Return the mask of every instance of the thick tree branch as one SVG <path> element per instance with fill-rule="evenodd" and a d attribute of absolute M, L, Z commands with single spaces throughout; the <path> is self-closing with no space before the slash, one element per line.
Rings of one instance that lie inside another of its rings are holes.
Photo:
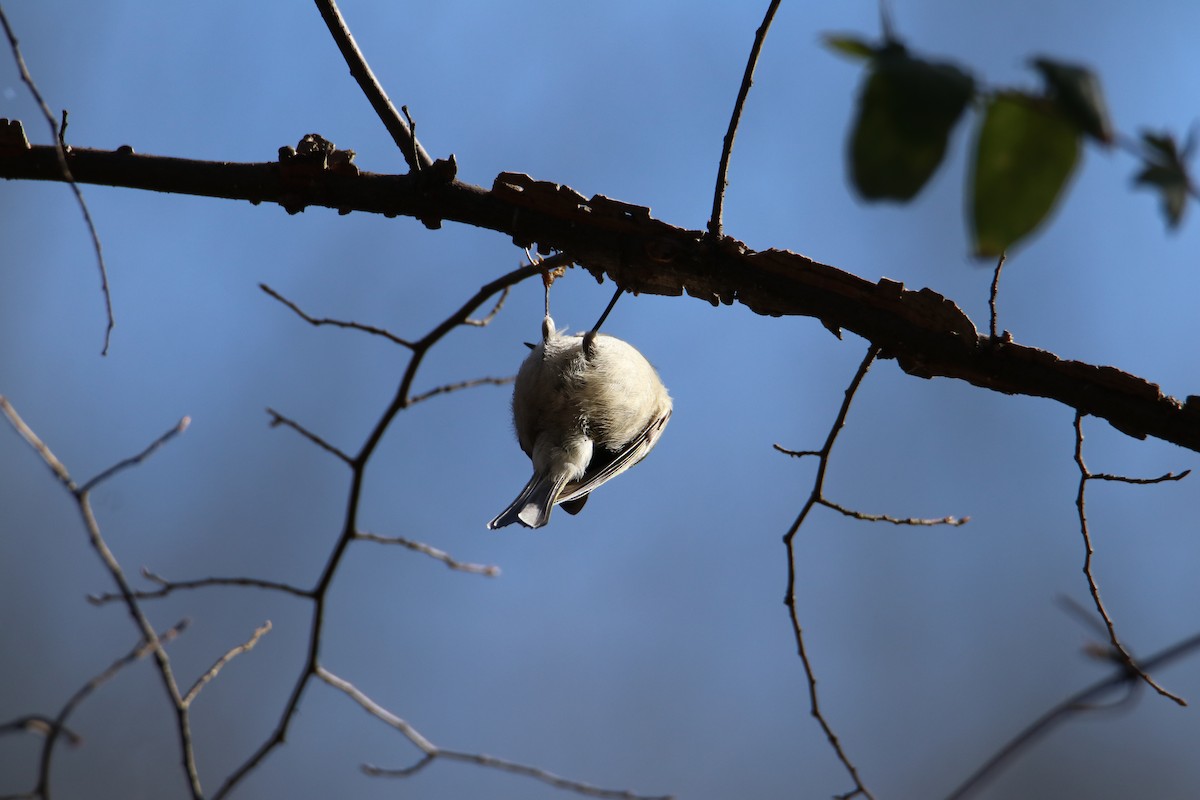
<path fill-rule="evenodd" d="M 930 289 L 912 290 L 886 278 L 874 283 L 790 251 L 754 251 L 728 236 L 713 244 L 700 231 L 678 228 L 652 218 L 649 209 L 597 196 L 588 199 L 569 188 L 503 172 L 490 190 L 455 180 L 453 161 L 440 161 L 417 174 L 399 175 L 364 174 L 346 160 L 316 163 L 295 157 L 267 163 L 226 163 L 137 155 L 128 147 L 113 152 L 73 148 L 67 160 L 77 182 L 282 204 L 292 214 L 309 206 L 453 221 L 506 233 L 519 245 L 560 251 L 597 276 L 607 275 L 627 291 L 674 296 L 686 293 L 714 304 L 740 302 L 763 316 L 799 315 L 815 317 L 836 333 L 845 328 L 867 339 L 914 377 L 952 377 L 995 391 L 1054 399 L 1080 412 L 1105 419 L 1120 431 L 1140 439 L 1150 435 L 1200 452 L 1200 398 L 1191 395 L 1184 402 L 1164 395 L 1156 384 L 1114 368 L 1063 359 L 1050 352 L 978 333 L 974 324 L 956 304 Z M 29 145 L 9 127 L 0 126 L 0 178 L 61 181 L 62 173 L 55 147 Z"/>

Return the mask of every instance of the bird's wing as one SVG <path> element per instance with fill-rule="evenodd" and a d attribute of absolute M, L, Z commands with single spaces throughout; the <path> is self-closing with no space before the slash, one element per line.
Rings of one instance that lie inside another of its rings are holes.
<path fill-rule="evenodd" d="M 642 460 L 652 448 L 661 434 L 671 415 L 671 411 L 667 410 L 664 414 L 654 419 L 647 427 L 631 440 L 619 451 L 610 451 L 601 446 L 597 445 L 583 476 L 579 480 L 567 483 L 555 501 L 562 504 L 585 496 L 599 486 Z"/>

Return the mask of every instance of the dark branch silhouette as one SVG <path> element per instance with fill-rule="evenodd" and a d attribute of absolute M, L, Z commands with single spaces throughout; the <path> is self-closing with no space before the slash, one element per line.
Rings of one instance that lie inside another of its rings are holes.
<path fill-rule="evenodd" d="M 194 800 L 200 800 L 203 796 L 193 745 L 189 709 L 180 690 L 169 658 L 158 635 L 143 611 L 117 559 L 106 543 L 90 503 L 90 493 L 93 488 L 122 470 L 141 462 L 166 442 L 186 429 L 188 421 L 186 417 L 139 453 L 116 464 L 80 486 L 71 477 L 68 470 L 49 448 L 24 421 L 6 398 L 0 395 L 0 410 L 13 428 L 37 453 L 72 496 L 78 509 L 91 546 L 116 584 L 127 610 L 149 647 L 174 711 L 183 765 L 190 793 Z"/>
<path fill-rule="evenodd" d="M 411 120 L 405 108 L 405 116 L 401 117 L 372 71 L 352 35 L 334 0 L 315 0 L 318 10 L 332 37 L 348 66 L 352 75 L 400 150 L 412 170 L 419 171 L 428 168 L 433 161 L 417 140 Z"/>
<path fill-rule="evenodd" d="M 103 340 L 101 355 L 107 355 L 115 322 L 107 269 L 100 238 L 89 208 L 78 184 L 71 172 L 67 157 L 69 149 L 65 143 L 65 133 L 67 125 L 67 111 L 63 110 L 61 125 L 56 122 L 54 116 L 32 76 L 21 52 L 18 40 L 7 18 L 2 5 L 0 5 L 0 25 L 4 30 L 20 75 L 40 109 L 50 129 L 61 179 L 68 183 L 80 208 L 91 239 L 97 262 L 107 322 Z M 8 137 L 17 138 L 17 130 L 8 130 L 0 123 L 0 149 L 4 148 Z"/>
<path fill-rule="evenodd" d="M 794 543 L 795 537 L 811 511 L 820 503 L 829 456 L 837 437 L 845 422 L 851 403 L 870 367 L 878 356 L 878 348 L 872 346 L 868 350 L 845 392 L 845 397 L 823 446 L 820 451 L 785 451 L 777 446 L 781 451 L 797 455 L 815 455 L 820 459 L 812 491 L 792 525 L 782 538 L 787 552 L 787 583 L 784 603 L 788 609 L 798 655 L 802 663 L 808 688 L 810 710 L 837 756 L 849 774 L 854 784 L 853 790 L 841 797 L 848 798 L 860 795 L 870 799 L 872 795 L 863 782 L 856 767 L 847 754 L 820 707 L 815 669 L 807 652 L 795 599 L 796 573 Z"/>
<path fill-rule="evenodd" d="M 1073 715 L 1094 709 L 1093 704 L 1110 692 L 1121 687 L 1136 688 L 1141 682 L 1139 675 L 1120 664 L 1114 673 L 1069 697 L 1045 713 L 1014 737 L 964 782 L 947 796 L 947 800 L 962 800 L 981 786 L 1020 752 L 1033 744 L 1055 726 Z M 1200 648 L 1200 634 L 1196 634 L 1152 655 L 1141 662 L 1141 668 L 1148 671 L 1160 668 L 1171 662 L 1189 655 Z"/>
<path fill-rule="evenodd" d="M 1035 722 L 971 777 L 953 796 L 963 796 L 1052 725 L 1118 685 L 1136 689 L 1139 680 L 1182 703 L 1150 678 L 1146 671 L 1200 647 L 1200 636 L 1138 663 L 1118 640 L 1091 570 L 1092 551 L 1084 505 L 1084 486 L 1089 479 L 1155 484 L 1188 474 L 1141 479 L 1089 472 L 1082 459 L 1082 415 L 1091 413 L 1133 437 L 1154 436 L 1200 452 L 1200 398 L 1167 398 L 1155 384 L 1112 367 L 1070 361 L 997 334 L 997 295 L 1003 255 L 995 268 L 985 336 L 955 303 L 929 289 L 913 291 L 885 278 L 875 283 L 789 251 L 756 252 L 722 233 L 722 213 L 733 145 L 763 44 L 780 2 L 771 0 L 755 38 L 725 137 L 707 232 L 684 229 L 653 219 L 648 208 L 505 172 L 488 188 L 457 181 L 454 158 L 434 161 L 418 141 L 407 105 L 396 110 L 359 49 L 334 0 L 314 0 L 355 81 L 398 146 L 411 172 L 403 176 L 360 172 L 351 154 L 310 133 L 296 150 L 281 148 L 278 162 L 233 164 L 139 155 L 126 145 L 114 152 L 68 148 L 64 142 L 65 122 L 57 127 L 25 66 L 2 10 L 0 16 L 19 67 L 49 122 L 55 146 L 30 146 L 19 123 L 0 124 L 0 178 L 69 182 L 83 208 L 97 251 L 109 320 L 105 351 L 113 323 L 101 246 L 77 183 L 89 183 L 278 204 L 291 214 L 313 207 L 415 217 L 432 229 L 447 219 L 503 233 L 519 246 L 558 255 L 514 270 L 483 287 L 420 339 L 407 339 L 367 324 L 312 316 L 265 284 L 261 289 L 309 324 L 344 328 L 385 338 L 411 352 L 396 391 L 355 452 L 344 450 L 271 408 L 271 425 L 291 428 L 350 467 L 346 509 L 335 541 L 311 588 L 249 577 L 168 581 L 145 571 L 156 590 L 134 591 L 102 539 L 88 502 L 88 492 L 123 469 L 138 464 L 186 426 L 186 420 L 142 451 L 80 485 L 1 397 L 0 408 L 76 499 L 93 545 L 118 584 L 118 591 L 89 598 L 95 603 L 123 602 L 143 633 L 143 643 L 87 686 L 82 698 L 125 663 L 153 653 L 176 713 L 184 766 L 193 798 L 202 797 L 187 711 L 204 687 L 235 657 L 249 650 L 270 628 L 270 622 L 220 657 L 183 693 L 176 682 L 162 644 L 177 633 L 155 634 L 138 603 L 178 591 L 220 586 L 241 586 L 285 593 L 312 603 L 307 648 L 300 672 L 273 731 L 225 780 L 213 797 L 227 796 L 285 740 L 304 692 L 314 678 L 338 690 L 378 719 L 396 729 L 422 753 L 414 764 L 393 769 L 363 766 L 368 775 L 412 776 L 437 759 L 472 763 L 525 776 L 590 797 L 641 799 L 631 791 L 604 789 L 505 759 L 437 747 L 405 720 L 382 707 L 322 664 L 326 603 L 332 583 L 350 543 L 361 541 L 398 545 L 464 572 L 495 576 L 498 567 L 457 560 L 438 548 L 408 538 L 364 532 L 357 527 L 362 486 L 369 461 L 397 414 L 419 402 L 473 386 L 505 384 L 513 379 L 487 377 L 448 383 L 414 395 L 413 385 L 425 357 L 447 334 L 461 326 L 486 326 L 502 307 L 510 287 L 527 278 L 578 264 L 595 276 L 611 278 L 621 292 L 695 296 L 716 305 L 740 302 L 758 314 L 812 316 L 839 337 L 845 328 L 870 342 L 821 450 L 780 452 L 820 459 L 812 492 L 784 539 L 788 561 L 787 606 L 814 716 L 854 784 L 847 797 L 872 797 L 821 708 L 796 604 L 795 536 L 817 505 L 863 521 L 907 525 L 962 525 L 968 517 L 908 518 L 855 511 L 823 497 L 830 455 L 858 388 L 876 359 L 893 359 L 911 376 L 957 378 L 993 391 L 1051 398 L 1076 410 L 1076 460 L 1081 474 L 1077 504 L 1087 551 L 1085 573 L 1098 610 L 1104 620 L 1119 673 L 1069 699 Z M 72 736 L 64 721 L 77 702 L 74 697 L 57 719 L 29 715 L 0 726 L 0 732 L 30 730 L 47 734 L 38 793 L 47 796 L 49 760 L 56 736 Z M 471 317 L 493 297 L 498 298 L 484 317 Z"/>
<path fill-rule="evenodd" d="M 1200 398 L 1176 399 L 1164 394 L 1156 384 L 1113 367 L 1065 359 L 1045 350 L 980 334 L 972 321 L 955 303 L 930 289 L 910 290 L 890 279 L 872 282 L 793 252 L 774 250 L 756 252 L 729 237 L 712 247 L 703 232 L 675 227 L 650 217 L 649 209 L 597 196 L 588 199 L 569 188 L 503 172 L 489 189 L 456 181 L 450 163 L 437 176 L 385 175 L 283 162 L 235 164 L 133 154 L 127 147 L 114 152 L 73 148 L 67 159 L 77 182 L 282 204 L 294 211 L 309 206 L 455 221 L 505 233 L 519 245 L 557 251 L 598 277 L 607 275 L 628 292 L 675 296 L 685 293 L 714 304 L 740 302 L 758 314 L 811 316 L 835 332 L 846 329 L 879 346 L 881 358 L 893 358 L 905 372 L 921 378 L 951 377 L 997 392 L 1049 398 L 1106 421 L 1136 439 L 1151 436 L 1200 452 Z M 0 178 L 61 181 L 55 147 L 5 147 L 0 143 Z"/>
<path fill-rule="evenodd" d="M 1159 694 L 1182 706 L 1188 705 L 1184 699 L 1166 689 L 1151 677 L 1135 660 L 1124 644 L 1118 637 L 1114 623 L 1102 599 L 1092 564 L 1094 553 L 1086 511 L 1086 486 L 1090 480 L 1102 480 L 1144 485 L 1183 480 L 1190 473 L 1190 469 L 1178 474 L 1170 473 L 1154 478 L 1135 478 L 1090 472 L 1083 458 L 1083 414 L 1077 413 L 1074 420 L 1075 443 L 1074 458 L 1080 474 L 1080 478 L 1075 501 L 1085 548 L 1083 571 L 1097 612 L 1103 620 L 1113 654 L 1130 673 L 1138 677 Z"/>
<path fill-rule="evenodd" d="M 737 131 L 748 94 L 753 83 L 753 76 L 763 44 L 780 4 L 782 0 L 771 0 L 762 22 L 756 33 L 727 131 L 723 141 L 722 151 L 719 163 L 711 215 L 708 225 L 708 233 L 715 241 L 722 236 L 722 219 L 725 194 L 728 183 L 728 170 Z"/>
<path fill-rule="evenodd" d="M 54 718 L 37 715 L 28 715 L 0 726 L 0 733 L 22 730 L 40 733 L 45 737 L 40 754 L 37 785 L 27 796 L 45 798 L 50 798 L 50 777 L 55 747 L 60 736 L 66 738 L 69 744 L 74 746 L 82 743 L 82 738 L 66 726 L 66 722 L 78 707 L 97 690 L 125 667 L 143 658 L 154 649 L 154 643 L 141 639 L 138 644 L 125 655 L 119 658 L 103 671 L 90 679 L 71 696 Z M 188 620 L 182 620 L 171 628 L 158 635 L 158 642 L 164 644 L 171 642 L 187 628 Z"/>

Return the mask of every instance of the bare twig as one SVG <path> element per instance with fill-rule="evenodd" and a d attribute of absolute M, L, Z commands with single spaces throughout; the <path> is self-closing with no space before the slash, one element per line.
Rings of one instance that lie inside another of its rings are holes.
<path fill-rule="evenodd" d="M 533 778 L 553 786 L 585 796 L 629 800 L 671 800 L 667 797 L 650 797 L 623 790 L 611 790 L 564 778 L 542 769 L 483 754 L 469 753 L 439 748 L 406 721 L 381 706 L 350 683 L 318 665 L 315 673 L 323 681 L 347 695 L 370 714 L 397 730 L 422 752 L 422 757 L 410 767 L 390 770 L 364 764 L 363 771 L 374 776 L 408 777 L 412 775 L 437 759 L 443 759 L 471 763 Z"/>
<path fill-rule="evenodd" d="M 225 665 L 235 657 L 251 650 L 263 636 L 271 630 L 272 625 L 269 620 L 258 627 L 247 641 L 231 649 L 223 655 L 202 675 L 196 681 L 191 688 L 183 698 L 184 705 L 190 705 L 204 686 L 211 682 Z"/>
<path fill-rule="evenodd" d="M 817 691 L 817 679 L 805 645 L 795 599 L 796 576 L 794 538 L 811 511 L 820 501 L 829 457 L 839 432 L 844 425 L 851 403 L 870 367 L 879 354 L 879 347 L 871 344 L 846 390 L 844 399 L 824 444 L 819 453 L 819 463 L 812 492 L 783 539 L 786 548 L 788 573 L 785 600 L 788 609 L 798 653 L 801 660 L 807 681 L 811 714 L 817 721 L 838 758 L 854 783 L 854 789 L 843 797 L 850 798 L 858 795 L 874 799 L 859 775 L 857 768 L 846 753 L 820 707 Z"/>
<path fill-rule="evenodd" d="M 783 538 L 787 552 L 788 574 L 785 602 L 788 608 L 798 653 L 802 663 L 808 685 L 811 714 L 817 721 L 838 758 L 854 782 L 854 788 L 842 797 L 873 797 L 862 781 L 854 764 L 849 758 L 821 709 L 816 687 L 817 679 L 806 648 L 795 599 L 796 578 L 794 541 L 797 533 L 813 509 L 819 505 L 858 520 L 908 526 L 961 525 L 969 521 L 969 517 L 917 518 L 903 518 L 886 515 L 869 514 L 849 509 L 824 497 L 824 485 L 830 457 L 837 438 L 845 423 L 852 401 L 871 366 L 880 353 L 880 346 L 871 344 L 844 394 L 844 398 L 824 443 L 820 450 L 793 450 L 774 444 L 776 450 L 793 457 L 814 456 L 818 458 L 818 465 L 811 492 L 797 517 Z"/>
<path fill-rule="evenodd" d="M 415 401 L 410 395 L 412 383 L 427 352 L 453 329 L 466 323 L 472 313 L 489 298 L 509 287 L 543 271 L 550 258 L 541 262 L 520 267 L 482 287 L 456 311 L 449 316 L 413 345 L 413 356 L 403 376 L 398 390 L 392 404 L 367 442 L 359 456 L 370 453 L 395 414 L 401 409 L 412 405 Z"/>
<path fill-rule="evenodd" d="M 934 526 L 945 525 L 955 527 L 963 525 L 970 521 L 970 517 L 957 517 L 948 515 L 938 518 L 899 517 L 886 514 L 872 514 L 848 508 L 824 496 L 824 482 L 828 461 L 834 441 L 844 422 L 854 392 L 866 371 L 856 376 L 855 380 L 847 391 L 847 395 L 834 427 L 822 450 L 792 450 L 777 443 L 772 446 L 776 451 L 792 457 L 817 457 L 820 463 L 814 484 L 814 489 L 802 513 L 806 516 L 812 506 L 821 505 L 848 517 L 869 522 L 883 522 L 903 526 Z M 794 536 L 795 530 L 789 530 L 789 536 Z M 869 362 L 875 357 L 871 357 L 867 362 L 869 369 Z"/>
<path fill-rule="evenodd" d="M 1125 664 L 1121 664 L 1111 675 L 1069 697 L 1038 718 L 1012 739 L 965 781 L 947 796 L 947 800 L 961 800 L 976 790 L 1000 768 L 1008 763 L 1022 750 L 1030 746 L 1053 727 L 1073 714 L 1094 709 L 1095 702 L 1109 691 L 1124 686 L 1132 690 L 1144 682 L 1139 674 L 1130 670 Z M 1200 634 L 1196 634 L 1145 659 L 1141 666 L 1146 670 L 1157 669 L 1200 648 Z"/>
<path fill-rule="evenodd" d="M 1179 473 L 1169 472 L 1159 476 L 1148 478 L 1139 478 L 1103 473 L 1089 473 L 1089 479 L 1124 483 L 1136 485 L 1149 485 L 1180 480 L 1190 475 L 1191 469 L 1186 469 Z"/>
<path fill-rule="evenodd" d="M 50 778 L 54 749 L 60 735 L 65 736 L 72 747 L 81 743 L 81 737 L 66 726 L 66 721 L 83 701 L 126 666 L 143 658 L 153 650 L 153 643 L 142 639 L 130 652 L 119 658 L 103 671 L 90 679 L 71 696 L 54 719 L 39 716 L 27 717 L 5 726 L 0 726 L 0 731 L 22 721 L 26 730 L 33 730 L 46 734 L 39 760 L 38 784 L 30 795 L 41 798 L 50 798 Z M 169 643 L 188 626 L 186 618 L 158 636 L 159 643 Z"/>
<path fill-rule="evenodd" d="M 267 413 L 272 417 L 270 424 L 272 428 L 281 425 L 291 428 L 324 450 L 334 455 L 347 464 L 352 464 L 352 458 L 336 447 L 330 444 L 316 434 L 309 431 L 298 423 L 270 408 L 266 408 Z"/>
<path fill-rule="evenodd" d="M 241 577 L 228 577 L 224 578 L 214 577 L 184 581 L 170 581 L 159 576 L 144 567 L 141 572 L 144 577 L 160 586 L 158 590 L 140 590 L 133 593 L 137 599 L 156 599 L 165 597 L 176 591 L 198 589 L 219 586 L 232 586 L 256 588 L 280 592 L 307 599 L 312 599 L 312 592 L 289 584 L 255 578 Z M 97 595 L 88 595 L 87 600 L 95 606 L 124 599 L 120 594 L 105 593 Z"/>
<path fill-rule="evenodd" d="M 776 442 L 772 446 L 775 450 L 783 454 L 793 457 L 821 456 L 821 451 L 803 450 L 804 451 L 786 448 Z"/>
<path fill-rule="evenodd" d="M 369 713 L 402 733 L 406 738 L 426 755 L 435 755 L 438 748 L 407 722 L 376 703 L 352 684 L 318 665 L 315 669 L 316 676 L 329 685 L 343 692 Z"/>
<path fill-rule="evenodd" d="M 940 518 L 903 518 L 879 514 L 870 514 L 849 509 L 823 498 L 819 498 L 818 502 L 822 505 L 854 519 L 873 522 L 886 522 L 897 525 L 906 526 L 929 526 L 946 525 L 954 527 L 964 525 L 970 521 L 970 517 L 960 517 L 948 516 Z"/>
<path fill-rule="evenodd" d="M 4 723 L 0 724 L 0 735 L 25 732 L 38 734 L 44 736 L 49 736 L 57 732 L 66 737 L 70 746 L 78 746 L 82 741 L 82 737 L 78 734 L 64 725 L 59 725 L 57 721 L 44 715 L 32 714 L 22 716 Z"/>
<path fill-rule="evenodd" d="M 486 377 L 474 379 L 443 385 L 411 397 L 409 402 L 411 406 L 437 396 L 483 385 L 506 385 L 512 383 L 515 379 L 515 375 L 501 378 L 491 377 Z"/>
<path fill-rule="evenodd" d="M 512 271 L 482 287 L 458 309 L 420 339 L 412 343 L 412 355 L 391 401 L 379 418 L 358 452 L 352 457 L 346 457 L 335 449 L 325 446 L 348 461 L 352 472 L 342 529 L 309 596 L 314 604 L 310 627 L 306 662 L 285 704 L 274 729 L 253 753 L 231 773 L 213 796 L 213 800 L 221 800 L 235 788 L 284 741 L 298 710 L 301 697 L 311 678 L 318 675 L 319 666 L 318 659 L 324 634 L 325 606 L 328 590 L 349 544 L 356 539 L 358 513 L 366 466 L 393 419 L 402 410 L 412 405 L 411 387 L 425 355 L 451 331 L 464 324 L 481 305 L 506 288 L 541 272 L 543 267 L 536 265 L 528 265 Z M 310 435 L 314 442 L 321 444 L 322 440 Z"/>
<path fill-rule="evenodd" d="M 354 538 L 382 544 L 395 544 L 416 552 L 421 553 L 444 563 L 449 569 L 493 577 L 500 574 L 499 566 L 458 561 L 445 552 L 426 544 L 401 537 L 389 537 L 367 532 L 357 532 Z"/>
<path fill-rule="evenodd" d="M 1006 259 L 1006 253 L 1002 252 L 995 267 L 989 295 L 990 336 L 993 341 L 997 339 L 998 323 L 997 303 L 1000 275 Z"/>
<path fill-rule="evenodd" d="M 495 317 L 503 307 L 505 302 L 509 295 L 512 286 L 505 286 L 499 295 L 491 310 L 483 317 L 478 319 L 470 318 L 464 320 L 463 324 L 471 326 L 484 327 L 488 325 Z"/>
<path fill-rule="evenodd" d="M 13 428 L 37 453 L 58 479 L 67 489 L 73 493 L 77 491 L 77 487 L 64 466 L 19 415 L 11 404 L 4 396 L 0 396 L 0 412 L 4 413 Z"/>
<path fill-rule="evenodd" d="M 627 790 L 606 789 L 586 783 L 565 778 L 540 768 L 514 762 L 484 754 L 469 753 L 443 749 L 439 749 L 436 757 L 448 760 L 470 763 L 532 778 L 541 781 L 557 788 L 573 792 L 579 795 L 617 800 L 674 800 L 672 795 L 643 795 Z M 373 767 L 368 774 L 383 775 L 388 773 Z"/>
<path fill-rule="evenodd" d="M 1138 484 L 1146 484 L 1179 480 L 1187 476 L 1189 470 L 1177 475 L 1172 472 L 1154 479 L 1139 479 L 1108 475 L 1098 477 L 1089 471 L 1083 459 L 1083 444 L 1082 413 L 1076 412 L 1074 419 L 1075 443 L 1074 458 L 1080 473 L 1076 502 L 1085 551 L 1083 570 L 1096 610 L 1104 622 L 1114 654 L 1129 672 L 1135 675 L 1161 695 L 1182 706 L 1188 705 L 1184 699 L 1162 687 L 1139 665 L 1117 635 L 1113 621 L 1103 602 L 1092 567 L 1092 560 L 1094 552 L 1087 520 L 1085 495 L 1087 482 L 1094 479 L 1100 479 Z"/>
<path fill-rule="evenodd" d="M 371 105 L 401 151 L 411 170 L 417 171 L 427 168 L 432 164 L 432 159 L 416 139 L 413 128 L 398 112 L 372 71 L 347 26 L 334 0 L 315 0 L 319 12 L 349 68 L 352 75 L 366 96 Z"/>
<path fill-rule="evenodd" d="M 133 458 L 124 460 L 86 483 L 82 488 L 77 487 L 64 466 L 24 422 L 10 403 L 0 395 L 0 409 L 15 429 L 38 453 L 72 495 L 75 500 L 91 545 L 114 581 L 128 611 L 153 653 L 158 671 L 174 710 L 184 769 L 192 797 L 197 800 L 203 797 L 192 741 L 189 712 L 178 687 L 169 658 L 155 630 L 141 609 L 119 563 L 105 541 L 91 507 L 89 490 L 124 467 L 140 462 L 162 444 L 185 428 L 187 424 L 181 423 Z"/>
<path fill-rule="evenodd" d="M 345 321 L 328 318 L 315 318 L 309 315 L 301 309 L 292 301 L 286 298 L 265 283 L 260 283 L 259 286 L 261 290 L 287 307 L 302 319 L 315 327 L 324 326 L 332 326 L 360 331 L 385 338 L 394 343 L 409 348 L 413 346 L 411 342 L 395 335 L 384 329 L 373 326 L 350 321 Z"/>
<path fill-rule="evenodd" d="M 39 107 L 50 129 L 52 139 L 55 143 L 60 170 L 63 180 L 68 183 L 76 199 L 88 228 L 97 260 L 107 321 L 102 350 L 102 356 L 107 354 L 115 321 L 106 265 L 98 232 L 88 206 L 68 164 L 67 157 L 68 150 L 64 140 L 68 113 L 63 110 L 61 127 L 56 123 L 54 116 L 39 90 L 27 66 L 20 49 L 18 40 L 7 18 L 2 4 L 0 4 L 0 23 L 3 27 L 22 80 L 26 84 Z"/>
<path fill-rule="evenodd" d="M 190 424 L 190 418 L 185 416 L 174 426 L 136 455 L 123 460 L 103 471 L 85 483 L 77 492 L 86 493 L 101 483 L 123 470 L 141 463 L 172 438 L 186 431 Z"/>
<path fill-rule="evenodd" d="M 717 176 L 711 216 L 708 225 L 708 234 L 714 241 L 720 239 L 722 232 L 722 220 L 725 191 L 728 184 L 728 169 L 735 138 L 741 115 L 753 81 L 753 76 L 763 44 L 781 0 L 771 0 L 762 22 L 757 30 L 752 48 L 748 58 L 742 81 L 724 140 Z"/>

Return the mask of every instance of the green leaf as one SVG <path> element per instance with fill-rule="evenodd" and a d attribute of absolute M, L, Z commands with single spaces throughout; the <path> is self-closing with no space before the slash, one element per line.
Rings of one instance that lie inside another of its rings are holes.
<path fill-rule="evenodd" d="M 974 250 L 981 257 L 997 256 L 1032 232 L 1047 218 L 1061 194 L 1079 157 L 1080 134 L 1074 123 L 1047 101 L 1017 92 L 996 94 L 988 104 L 980 126 L 971 189 Z"/>
<path fill-rule="evenodd" d="M 863 198 L 870 200 L 891 199 L 910 200 L 926 183 L 943 159 L 949 136 L 974 91 L 974 78 L 954 65 L 913 58 L 896 42 L 877 50 L 860 95 L 858 115 L 852 130 L 849 149 L 852 182 Z"/>
<path fill-rule="evenodd" d="M 877 49 L 874 45 L 852 35 L 824 34 L 822 38 L 825 46 L 837 53 L 848 56 L 857 60 L 863 60 L 872 58 L 876 55 Z"/>
<path fill-rule="evenodd" d="M 1114 140 L 1114 133 L 1099 79 L 1094 72 L 1083 66 L 1036 57 L 1031 63 L 1041 73 L 1046 84 L 1046 95 L 1078 128 L 1081 132 L 1106 145 L 1111 145 Z"/>
<path fill-rule="evenodd" d="M 1143 168 L 1134 179 L 1135 185 L 1148 187 L 1159 193 L 1169 229 L 1179 226 L 1187 202 L 1191 181 L 1185 159 L 1190 147 L 1185 147 L 1181 153 L 1171 133 L 1158 134 L 1143 131 L 1142 142 L 1144 147 Z"/>

